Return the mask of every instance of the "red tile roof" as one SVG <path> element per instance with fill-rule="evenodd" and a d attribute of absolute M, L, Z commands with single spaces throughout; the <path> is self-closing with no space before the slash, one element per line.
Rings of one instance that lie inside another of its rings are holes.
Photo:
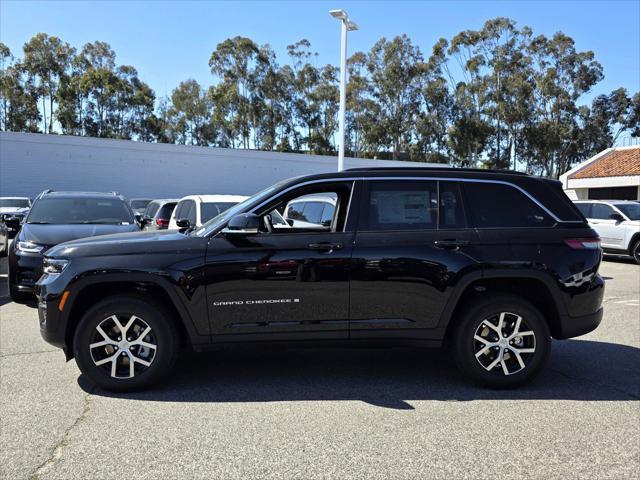
<path fill-rule="evenodd" d="M 615 149 L 589 164 L 585 167 L 569 176 L 570 179 L 576 179 L 606 177 L 629 176 L 640 175 L 640 146 L 631 148 Z"/>

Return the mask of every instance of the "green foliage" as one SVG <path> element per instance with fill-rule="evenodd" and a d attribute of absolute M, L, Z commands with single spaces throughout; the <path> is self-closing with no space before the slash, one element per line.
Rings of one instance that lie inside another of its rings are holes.
<path fill-rule="evenodd" d="M 490 168 L 510 168 L 553 177 L 626 136 L 640 137 L 640 92 L 630 94 L 624 87 L 594 98 L 589 106 L 582 99 L 604 77 L 602 68 L 591 51 L 578 52 L 572 39 L 560 31 L 551 37 L 539 35 L 507 18 L 500 17 L 486 21 L 479 30 L 467 30 L 434 44 L 428 57 L 405 35 L 377 41 L 369 52 L 355 52 L 347 61 L 348 74 L 345 148 L 348 156 L 401 159 Z M 98 41 L 84 45 L 80 51 L 54 36 L 38 33 L 24 45 L 21 59 L 16 59 L 5 45 L 0 43 L 0 128 L 4 130 L 68 134 L 209 146 L 332 154 L 337 151 L 338 69 L 332 65 L 319 66 L 309 40 L 303 39 L 287 47 L 288 64 L 280 65 L 271 47 L 240 36 L 222 41 L 212 52 L 208 62 L 215 82 L 206 87 L 191 79 L 181 82 L 167 98 L 157 99 L 152 89 L 140 79 L 134 66 L 118 65 L 115 53 L 107 43 Z"/>

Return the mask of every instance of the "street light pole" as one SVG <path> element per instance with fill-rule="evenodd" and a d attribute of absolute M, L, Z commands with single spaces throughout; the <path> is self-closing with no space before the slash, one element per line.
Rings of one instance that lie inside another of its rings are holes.
<path fill-rule="evenodd" d="M 358 29 L 357 25 L 349 20 L 347 13 L 343 10 L 331 10 L 330 13 L 334 18 L 341 20 L 341 46 L 340 69 L 340 89 L 339 118 L 339 142 L 338 165 L 338 171 L 343 171 L 344 166 L 345 123 L 346 97 L 346 67 L 347 31 L 353 31 Z"/>

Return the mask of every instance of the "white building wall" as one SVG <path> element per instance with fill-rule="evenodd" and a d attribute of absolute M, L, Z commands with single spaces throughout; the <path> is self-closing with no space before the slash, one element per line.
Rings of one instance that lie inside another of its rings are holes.
<path fill-rule="evenodd" d="M 146 197 L 150 198 L 181 197 L 190 194 L 234 194 L 249 195 L 278 181 L 296 176 L 336 171 L 338 157 L 326 156 L 146 143 L 129 141 L 53 135 L 0 132 L 0 196 L 34 196 L 48 188 L 56 190 L 117 191 L 128 197 Z M 345 158 L 345 168 L 373 166 L 434 166 L 422 163 Z"/>

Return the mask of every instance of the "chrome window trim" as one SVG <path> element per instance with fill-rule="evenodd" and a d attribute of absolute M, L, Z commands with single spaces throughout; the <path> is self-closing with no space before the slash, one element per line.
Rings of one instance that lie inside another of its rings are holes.
<path fill-rule="evenodd" d="M 506 185 L 518 190 L 544 211 L 557 222 L 564 223 L 582 223 L 582 220 L 563 220 L 558 217 L 534 197 L 521 187 L 513 183 L 503 180 L 444 177 L 414 176 L 410 177 L 390 176 L 388 177 L 356 177 L 330 178 L 306 181 L 289 187 L 278 193 L 278 195 L 286 193 L 291 190 L 307 185 L 318 183 L 324 183 L 344 181 L 388 181 L 392 180 L 409 181 L 421 180 L 438 181 L 448 181 L 472 183 L 486 183 Z M 252 209 L 250 213 L 254 213 L 272 199 L 268 199 Z"/>

